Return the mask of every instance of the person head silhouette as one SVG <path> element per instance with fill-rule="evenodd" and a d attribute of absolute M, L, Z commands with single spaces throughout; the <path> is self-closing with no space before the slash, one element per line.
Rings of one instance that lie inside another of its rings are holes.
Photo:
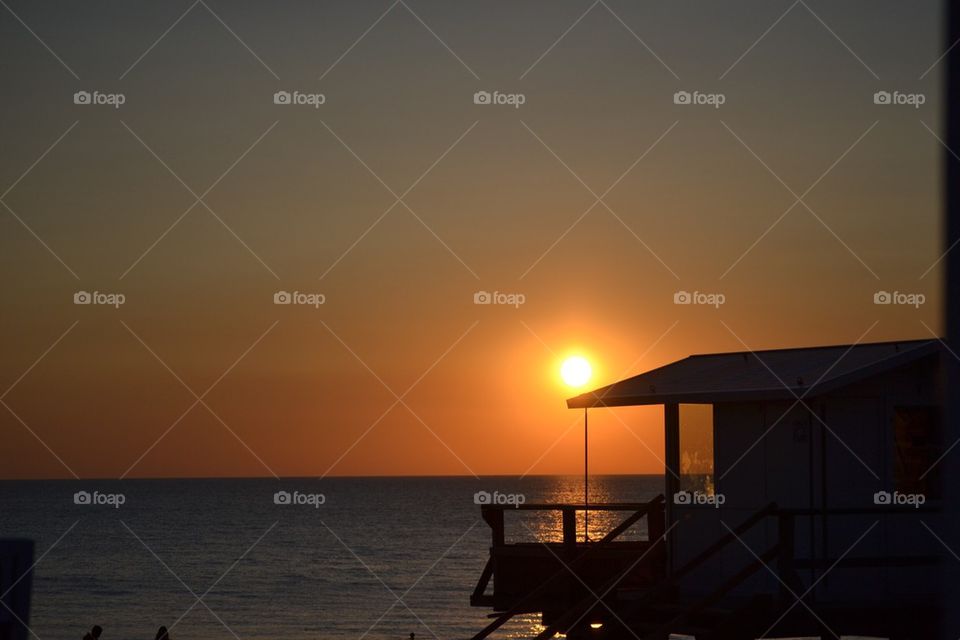
<path fill-rule="evenodd" d="M 97 625 L 94 625 L 91 630 L 91 634 L 93 638 L 100 638 L 101 635 L 103 630 L 101 626 Z"/>
<path fill-rule="evenodd" d="M 409 635 L 409 639 L 411 640 L 415 640 L 415 633 L 413 632 L 412 631 Z"/>
<path fill-rule="evenodd" d="M 167 628 L 164 626 L 160 626 L 156 634 L 155 640 L 169 640 L 169 636 Z"/>

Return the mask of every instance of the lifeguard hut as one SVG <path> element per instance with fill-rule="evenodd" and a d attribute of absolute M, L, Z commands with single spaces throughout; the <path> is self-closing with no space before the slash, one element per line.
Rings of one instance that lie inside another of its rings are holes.
<path fill-rule="evenodd" d="M 474 638 L 480 640 L 518 613 L 540 612 L 544 621 L 538 640 L 565 633 L 572 637 L 665 639 L 672 633 L 696 636 L 697 640 L 852 634 L 889 638 L 933 638 L 939 613 L 935 599 L 940 590 L 940 463 L 947 451 L 942 434 L 941 386 L 944 346 L 939 339 L 695 355 L 568 399 L 568 407 L 583 409 L 646 405 L 663 406 L 665 493 L 646 503 L 589 505 L 590 511 L 623 511 L 627 518 L 596 541 L 578 539 L 575 518 L 585 505 L 523 505 L 520 509 L 560 511 L 563 524 L 562 542 L 508 544 L 504 537 L 504 516 L 514 508 L 484 504 L 481 513 L 493 532 L 490 556 L 471 603 L 495 609 L 494 620 Z M 645 541 L 622 541 L 622 534 L 642 520 L 647 525 Z"/>

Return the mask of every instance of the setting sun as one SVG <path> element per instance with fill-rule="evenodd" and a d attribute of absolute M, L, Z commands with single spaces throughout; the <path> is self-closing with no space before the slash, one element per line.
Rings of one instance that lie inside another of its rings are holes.
<path fill-rule="evenodd" d="M 592 371 L 590 364 L 586 359 L 580 356 L 571 356 L 564 361 L 561 367 L 560 372 L 562 379 L 568 386 L 575 387 L 580 387 L 587 383 L 591 377 Z"/>

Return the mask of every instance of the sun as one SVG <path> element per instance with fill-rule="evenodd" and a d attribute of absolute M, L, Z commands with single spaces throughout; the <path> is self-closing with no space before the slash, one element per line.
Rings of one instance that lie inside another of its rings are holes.
<path fill-rule="evenodd" d="M 560 371 L 561 377 L 566 384 L 571 387 L 581 387 L 589 381 L 592 373 L 592 369 L 588 361 L 584 358 L 580 356 L 570 356 L 562 363 Z"/>

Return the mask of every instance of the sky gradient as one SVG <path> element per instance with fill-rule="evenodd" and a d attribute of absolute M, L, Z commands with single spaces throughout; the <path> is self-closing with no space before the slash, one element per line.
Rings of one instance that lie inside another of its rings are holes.
<path fill-rule="evenodd" d="M 580 413 L 566 410 L 558 362 L 573 351 L 591 357 L 595 387 L 694 353 L 930 337 L 941 331 L 940 198 L 942 44 L 939 2 L 605 2 L 417 2 L 393 3 L 99 2 L 62 6 L 15 1 L 0 10 L 0 128 L 0 377 L 1 478 L 92 477 L 547 474 L 579 472 L 582 464 Z M 662 473 L 662 416 L 657 408 L 629 408 L 591 413 L 591 468 L 598 473 Z M 324 294 L 321 307 L 273 304 L 278 290 Z M 77 291 L 123 293 L 121 307 L 73 304 Z M 276 91 L 324 94 L 321 107 L 274 104 Z M 73 104 L 76 91 L 124 94 L 123 106 Z M 524 94 L 523 106 L 474 104 L 476 91 Z M 477 291 L 523 294 L 522 306 L 473 304 Z M 878 291 L 923 294 L 923 305 L 875 305 Z M 721 306 L 674 304 L 678 291 L 723 294 Z M 677 91 L 724 95 L 722 106 L 675 104 Z M 877 91 L 923 95 L 922 106 L 874 104 Z"/>

